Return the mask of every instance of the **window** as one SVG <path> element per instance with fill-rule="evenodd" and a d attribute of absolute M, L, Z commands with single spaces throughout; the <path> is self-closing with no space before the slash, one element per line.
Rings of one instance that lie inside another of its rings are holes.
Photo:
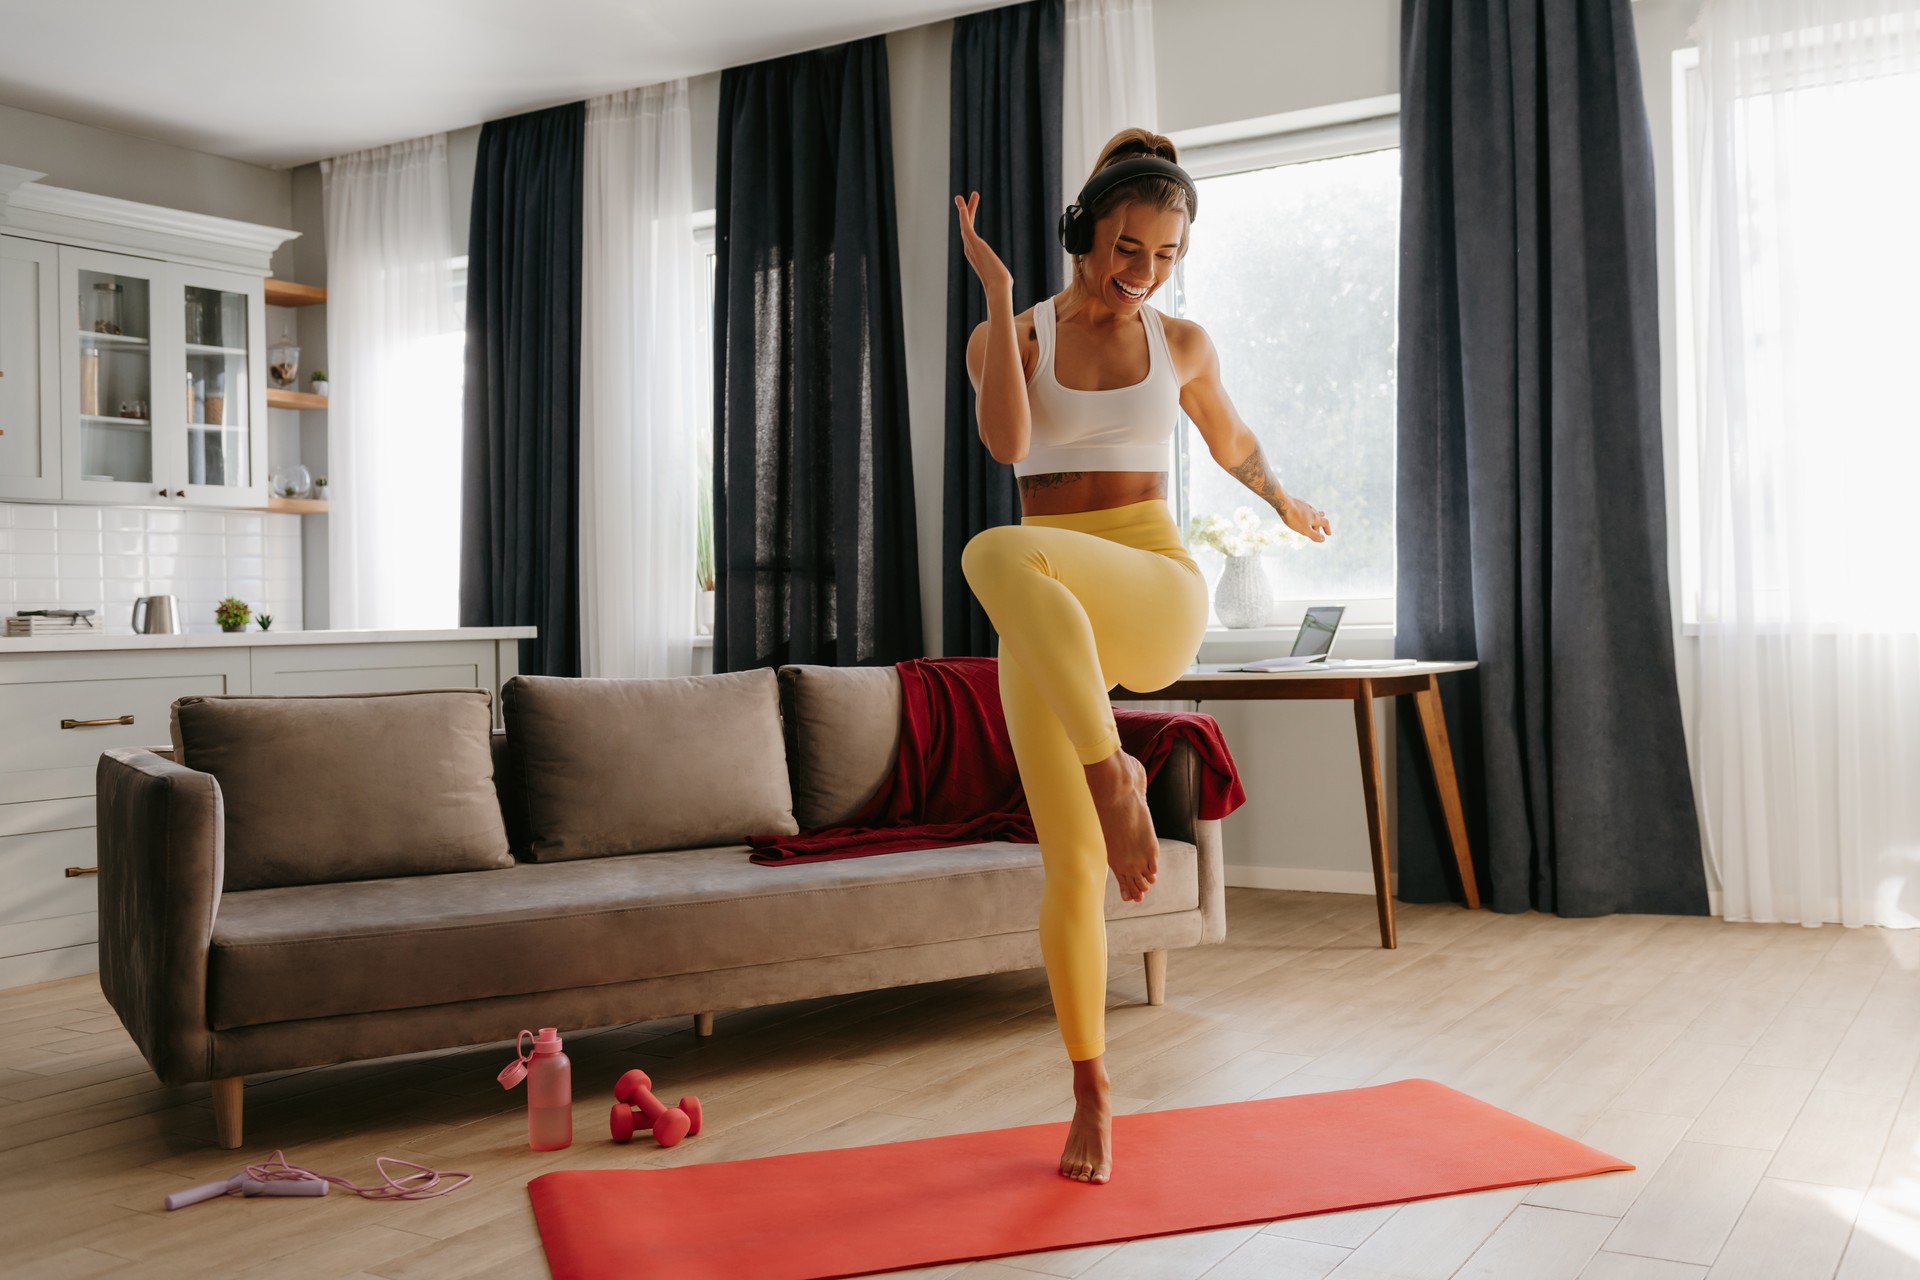
<path fill-rule="evenodd" d="M 1876 55 L 1871 20 L 1755 36 L 1732 66 L 1746 73 L 1723 103 L 1726 137 L 1708 137 L 1709 93 L 1696 48 L 1679 49 L 1673 58 L 1678 500 L 1682 618 L 1686 625 L 1912 628 L 1920 624 L 1920 594 L 1896 585 L 1911 578 L 1911 478 L 1920 458 L 1907 367 L 1913 356 L 1913 296 L 1920 274 L 1911 246 L 1920 167 L 1895 159 L 1920 114 L 1920 61 L 1898 61 L 1898 20 L 1880 31 L 1886 46 Z M 1717 193 L 1707 177 L 1716 167 L 1725 176 Z"/>
<path fill-rule="evenodd" d="M 1171 294 L 1173 312 L 1204 325 L 1219 353 L 1225 387 L 1286 487 L 1328 512 L 1335 533 L 1325 545 L 1293 537 L 1269 555 L 1280 598 L 1274 621 L 1290 621 L 1308 603 L 1345 602 L 1352 622 L 1391 622 L 1395 564 L 1394 519 L 1396 304 L 1399 198 L 1397 120 L 1387 118 L 1211 148 L 1194 148 L 1184 157 L 1197 182 L 1203 214 Z M 1177 462 L 1181 521 L 1259 502 L 1212 460 L 1200 435 L 1189 422 L 1180 434 Z"/>

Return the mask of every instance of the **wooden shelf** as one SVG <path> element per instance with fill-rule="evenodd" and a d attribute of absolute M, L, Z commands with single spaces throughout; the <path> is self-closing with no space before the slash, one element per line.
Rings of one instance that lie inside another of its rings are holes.
<path fill-rule="evenodd" d="M 274 513 L 313 514 L 324 514 L 330 509 L 327 499 L 270 497 L 264 510 Z"/>
<path fill-rule="evenodd" d="M 269 408 L 300 410 L 313 409 L 326 409 L 328 405 L 328 397 L 314 394 L 274 388 L 269 388 L 266 393 L 267 404 Z"/>
<path fill-rule="evenodd" d="M 267 305 L 294 307 L 325 304 L 327 300 L 325 287 L 304 285 L 268 277 L 265 281 L 265 301 Z"/>

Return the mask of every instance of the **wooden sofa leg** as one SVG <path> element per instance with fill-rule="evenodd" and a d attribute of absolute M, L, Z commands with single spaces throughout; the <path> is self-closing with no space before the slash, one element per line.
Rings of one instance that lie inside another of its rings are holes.
<path fill-rule="evenodd" d="M 696 1013 L 695 1018 L 695 1026 L 696 1036 L 700 1038 L 707 1038 L 712 1036 L 714 1032 L 714 1015 L 712 1011 Z"/>
<path fill-rule="evenodd" d="M 1159 1006 L 1164 1004 L 1168 954 L 1165 949 L 1144 952 L 1148 1005 Z"/>
<path fill-rule="evenodd" d="M 240 1148 L 243 1141 L 242 1111 L 244 1077 L 230 1077 L 212 1081 L 212 1099 L 219 1147 L 229 1150 Z"/>

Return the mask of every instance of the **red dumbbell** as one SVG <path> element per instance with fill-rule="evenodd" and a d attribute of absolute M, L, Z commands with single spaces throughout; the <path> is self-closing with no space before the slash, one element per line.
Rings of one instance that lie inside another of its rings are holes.
<path fill-rule="evenodd" d="M 623 1074 L 616 1083 L 615 1094 L 617 1101 L 610 1115 L 610 1129 L 614 1141 L 620 1143 L 630 1141 L 636 1132 L 650 1128 L 661 1147 L 673 1147 L 684 1137 L 699 1134 L 702 1122 L 702 1111 L 698 1098 L 690 1095 L 681 1098 L 678 1105 L 669 1108 L 651 1093 L 651 1079 L 640 1069 L 632 1069 Z"/>

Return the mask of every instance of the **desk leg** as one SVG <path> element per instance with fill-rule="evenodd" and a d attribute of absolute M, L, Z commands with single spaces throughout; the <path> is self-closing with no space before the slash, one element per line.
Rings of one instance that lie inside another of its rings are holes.
<path fill-rule="evenodd" d="M 1370 679 L 1360 679 L 1354 701 L 1354 710 L 1364 796 L 1369 830 L 1381 941 L 1383 948 L 1392 949 L 1398 947 L 1391 899 L 1385 833 L 1384 793 L 1373 712 L 1373 689 Z"/>
<path fill-rule="evenodd" d="M 1417 708 L 1424 735 L 1427 752 L 1468 908 L 1479 909 L 1480 903 L 1464 819 L 1464 815 L 1437 676 L 1428 675 L 1426 688 L 1415 694 Z"/>

